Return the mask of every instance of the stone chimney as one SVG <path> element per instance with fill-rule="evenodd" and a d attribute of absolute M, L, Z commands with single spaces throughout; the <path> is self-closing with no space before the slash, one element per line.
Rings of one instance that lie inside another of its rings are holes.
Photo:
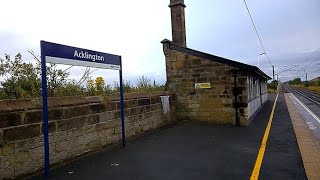
<path fill-rule="evenodd" d="M 170 4 L 169 6 L 171 10 L 171 16 L 172 34 L 172 42 L 179 45 L 186 47 L 186 36 L 185 19 L 185 15 L 184 8 L 186 7 L 184 3 L 184 0 L 170 0 Z"/>

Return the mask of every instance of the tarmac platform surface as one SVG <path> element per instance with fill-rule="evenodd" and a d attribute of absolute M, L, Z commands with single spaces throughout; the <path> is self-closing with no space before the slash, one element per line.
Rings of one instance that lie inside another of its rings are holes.
<path fill-rule="evenodd" d="M 275 98 L 275 94 L 269 94 L 269 100 L 257 114 L 248 127 L 221 126 L 188 122 L 180 122 L 172 126 L 166 127 L 132 140 L 128 141 L 126 148 L 118 148 L 102 150 L 89 156 L 85 156 L 79 159 L 55 169 L 51 170 L 51 179 L 101 179 L 124 180 L 149 180 L 153 179 L 166 180 L 211 179 L 249 179 L 253 170 L 261 143 L 270 115 Z M 307 179 L 298 145 L 283 94 L 279 94 L 276 108 L 260 172 L 259 179 Z M 44 179 L 44 175 L 38 175 L 30 179 Z"/>

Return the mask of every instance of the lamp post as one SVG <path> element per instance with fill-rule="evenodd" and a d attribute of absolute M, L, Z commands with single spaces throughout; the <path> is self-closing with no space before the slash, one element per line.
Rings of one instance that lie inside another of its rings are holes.
<path fill-rule="evenodd" d="M 258 69 L 260 65 L 260 61 L 259 63 L 260 59 L 261 54 L 262 55 L 266 55 L 266 53 L 260 53 L 258 56 Z"/>

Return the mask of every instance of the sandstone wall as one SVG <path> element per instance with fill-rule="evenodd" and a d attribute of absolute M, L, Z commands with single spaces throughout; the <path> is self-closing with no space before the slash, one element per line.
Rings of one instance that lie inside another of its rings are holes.
<path fill-rule="evenodd" d="M 51 164 L 61 162 L 79 155 L 105 146 L 114 143 L 119 143 L 121 140 L 121 133 L 120 106 L 119 99 L 116 95 L 115 97 L 76 97 L 54 98 L 49 98 L 49 130 L 50 152 L 50 160 Z M 14 177 L 39 170 L 44 167 L 44 150 L 43 143 L 41 99 L 28 99 L 24 100 L 6 100 L 0 101 L 0 179 Z M 126 137 L 131 137 L 156 128 L 169 123 L 175 120 L 175 98 L 171 94 L 170 101 L 170 113 L 164 114 L 159 95 L 168 95 L 164 92 L 148 94 L 125 94 L 125 117 Z"/>
<path fill-rule="evenodd" d="M 246 115 L 247 101 L 248 99 L 246 86 L 247 80 L 247 75 L 237 71 L 236 83 L 237 81 L 237 87 L 235 90 L 234 82 L 234 72 L 235 68 L 225 64 L 216 62 L 178 51 L 170 49 L 169 44 L 164 43 L 164 50 L 166 57 L 167 83 L 168 89 L 177 95 L 177 118 L 180 120 L 190 120 L 216 123 L 221 124 L 236 124 L 236 111 L 235 106 L 238 105 L 238 117 L 241 124 L 246 126 L 248 123 L 248 119 Z M 211 88 L 205 89 L 195 89 L 195 83 L 211 83 Z M 234 93 L 236 90 L 237 96 L 237 102 L 236 104 Z"/>

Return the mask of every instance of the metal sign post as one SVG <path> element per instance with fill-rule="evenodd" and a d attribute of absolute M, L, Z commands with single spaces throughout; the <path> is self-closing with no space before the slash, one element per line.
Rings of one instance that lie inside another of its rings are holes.
<path fill-rule="evenodd" d="M 125 147 L 125 137 L 124 114 L 124 103 L 122 77 L 122 67 L 121 56 L 85 49 L 69 46 L 54 43 L 43 41 L 40 42 L 41 48 L 41 57 L 42 79 L 42 88 L 43 110 L 43 129 L 44 137 L 45 171 L 45 177 L 47 180 L 50 176 L 49 144 L 48 119 L 48 111 L 47 94 L 46 63 L 62 64 L 69 65 L 82 66 L 107 69 L 119 70 L 120 90 L 120 103 L 121 113 L 122 135 L 122 146 Z"/>

